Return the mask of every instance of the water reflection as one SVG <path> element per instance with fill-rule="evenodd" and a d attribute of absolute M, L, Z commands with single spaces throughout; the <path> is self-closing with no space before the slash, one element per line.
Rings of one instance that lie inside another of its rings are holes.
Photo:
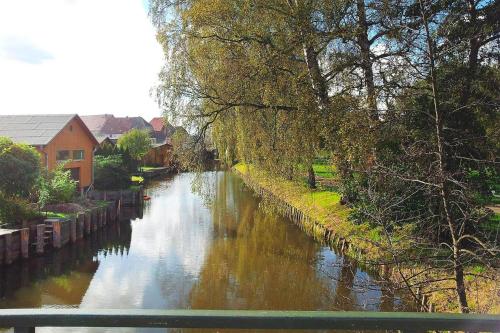
<path fill-rule="evenodd" d="M 406 310 L 408 306 L 401 297 L 389 293 L 368 274 L 359 269 L 356 263 L 315 242 L 296 227 L 284 219 L 258 209 L 259 202 L 237 177 L 229 173 L 204 173 L 192 189 L 193 174 L 183 174 L 170 179 L 151 184 L 147 193 L 153 199 L 144 206 L 142 218 L 136 217 L 94 235 L 92 239 L 64 249 L 50 256 L 39 258 L 2 270 L 0 307 L 79 306 L 85 308 L 161 308 L 312 310 Z M 101 332 L 103 329 L 83 330 Z"/>
<path fill-rule="evenodd" d="M 80 305 L 92 279 L 100 264 L 100 259 L 112 256 L 122 256 L 127 254 L 130 244 L 131 230 L 129 220 L 108 227 L 92 234 L 90 238 L 81 241 L 45 256 L 32 258 L 0 269 L 0 308 L 19 308 L 61 306 L 76 307 Z"/>

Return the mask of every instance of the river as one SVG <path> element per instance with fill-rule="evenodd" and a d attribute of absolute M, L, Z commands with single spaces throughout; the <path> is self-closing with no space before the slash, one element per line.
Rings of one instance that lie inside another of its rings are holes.
<path fill-rule="evenodd" d="M 259 208 L 259 201 L 238 177 L 228 172 L 207 172 L 201 175 L 186 173 L 150 184 L 146 192 L 151 198 L 142 211 L 118 224 L 107 227 L 89 238 L 49 255 L 1 268 L 0 281 L 0 308 L 41 307 L 190 309 L 344 310 L 397 311 L 412 310 L 410 303 L 383 288 L 376 278 L 357 267 L 356 263 L 313 240 L 288 220 Z M 84 332 L 90 331 L 102 332 L 102 329 L 80 329 Z M 53 329 L 41 329 L 36 331 L 49 332 Z"/>

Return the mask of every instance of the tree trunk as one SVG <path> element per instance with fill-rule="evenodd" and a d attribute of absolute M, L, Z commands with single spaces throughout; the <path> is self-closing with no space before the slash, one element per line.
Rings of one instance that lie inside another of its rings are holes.
<path fill-rule="evenodd" d="M 294 13 L 295 12 L 298 18 L 297 26 L 299 35 L 300 36 L 305 60 L 312 89 L 316 97 L 318 108 L 323 112 L 329 111 L 330 101 L 328 91 L 328 85 L 321 71 L 318 59 L 318 54 L 311 42 L 311 32 L 314 30 L 311 24 L 309 17 L 300 17 L 299 10 L 300 5 L 298 0 L 288 0 L 288 4 Z"/>
<path fill-rule="evenodd" d="M 469 46 L 470 48 L 468 57 L 466 82 L 465 82 L 460 101 L 460 106 L 466 106 L 469 100 L 471 92 L 472 82 L 475 76 L 478 63 L 478 60 L 480 44 L 479 37 L 473 35 L 469 40 Z M 477 13 L 474 2 L 473 0 L 469 0 L 468 9 L 469 17 L 471 26 L 475 26 L 477 23 Z"/>
<path fill-rule="evenodd" d="M 315 189 L 316 187 L 316 182 L 315 173 L 312 165 L 310 165 L 308 169 L 308 184 L 311 189 Z"/>
<path fill-rule="evenodd" d="M 328 93 L 328 87 L 326 82 L 321 72 L 316 52 L 313 47 L 304 42 L 303 46 L 303 50 L 306 61 L 307 66 L 312 88 L 315 93 L 320 111 L 324 112 L 328 110 L 330 103 Z"/>
<path fill-rule="evenodd" d="M 361 61 L 364 77 L 364 83 L 367 93 L 367 102 L 372 120 L 379 120 L 378 115 L 376 94 L 374 80 L 374 76 L 372 66 L 370 47 L 370 43 L 368 37 L 368 23 L 366 17 L 366 12 L 364 0 L 357 0 L 358 30 L 357 37 L 358 45 L 360 48 Z"/>
<path fill-rule="evenodd" d="M 469 310 L 464 280 L 463 265 L 461 260 L 460 245 L 456 224 L 450 212 L 450 201 L 447 184 L 446 158 L 445 157 L 446 152 L 444 148 L 443 121 L 443 114 L 440 108 L 436 73 L 435 66 L 434 44 L 429 29 L 429 27 L 423 3 L 423 0 L 419 0 L 423 24 L 425 29 L 428 52 L 432 93 L 433 99 L 436 142 L 436 151 L 438 166 L 438 180 L 436 185 L 439 187 L 439 193 L 442 204 L 443 213 L 452 239 L 454 272 L 456 284 L 456 291 L 459 304 L 462 313 L 467 313 Z"/>

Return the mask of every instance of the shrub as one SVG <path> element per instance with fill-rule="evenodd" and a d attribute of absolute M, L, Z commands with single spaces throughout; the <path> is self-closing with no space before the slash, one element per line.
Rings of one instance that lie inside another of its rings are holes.
<path fill-rule="evenodd" d="M 40 158 L 39 154 L 33 147 L 23 144 L 18 144 L 14 143 L 9 139 L 4 137 L 0 137 L 0 189 L 6 197 L 16 197 L 27 198 L 36 183 L 40 173 Z"/>
<path fill-rule="evenodd" d="M 72 179 L 70 170 L 65 170 L 62 165 L 53 170 L 50 174 L 50 203 L 63 203 L 70 202 L 73 198 L 75 194 L 77 186 L 76 181 Z"/>
<path fill-rule="evenodd" d="M 45 173 L 42 177 L 39 178 L 38 185 L 38 203 L 39 207 L 43 207 L 47 204 L 62 203 L 66 203 L 72 201 L 76 192 L 77 185 L 76 181 L 72 179 L 70 170 L 65 170 L 63 165 L 57 166 L 57 168 L 50 172 Z"/>
<path fill-rule="evenodd" d="M 121 155 L 100 156 L 95 156 L 94 177 L 94 185 L 96 189 L 105 190 L 112 190 L 128 188 L 131 184 L 131 178 L 129 172 L 123 164 L 123 160 Z"/>
<path fill-rule="evenodd" d="M 23 220 L 30 219 L 36 215 L 35 211 L 33 211 L 26 200 L 19 198 L 6 197 L 3 193 L 0 192 L 0 226 L 16 227 L 16 224 L 21 222 Z"/>
<path fill-rule="evenodd" d="M 108 157 L 109 156 L 117 155 L 121 158 L 123 166 L 131 173 L 136 172 L 138 167 L 138 161 L 133 158 L 130 153 L 128 149 L 124 148 L 120 148 L 120 147 L 116 145 L 112 145 L 108 143 L 105 143 L 96 150 L 95 154 L 96 158 L 98 156 Z"/>
<path fill-rule="evenodd" d="M 143 158 L 147 153 L 151 147 L 151 141 L 149 133 L 147 130 L 143 130 L 133 129 L 120 137 L 117 143 L 120 149 L 127 150 L 130 154 L 135 160 L 139 160 Z"/>

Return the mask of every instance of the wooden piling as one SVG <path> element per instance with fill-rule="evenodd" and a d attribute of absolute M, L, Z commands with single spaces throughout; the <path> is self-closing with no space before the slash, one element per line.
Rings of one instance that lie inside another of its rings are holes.
<path fill-rule="evenodd" d="M 91 218 L 92 232 L 96 232 L 98 228 L 98 211 L 97 209 L 93 209 L 91 213 Z"/>
<path fill-rule="evenodd" d="M 100 208 L 98 208 L 98 229 L 101 229 L 103 225 L 103 210 L 100 206 Z"/>
<path fill-rule="evenodd" d="M 107 217 L 108 210 L 108 206 L 107 206 L 103 208 L 102 207 L 103 221 L 103 226 L 107 225 L 108 221 L 108 215 Z"/>
<path fill-rule="evenodd" d="M 52 234 L 53 238 L 53 247 L 57 249 L 61 248 L 62 242 L 62 234 L 61 236 L 62 228 L 61 221 L 54 221 L 52 222 L 53 230 Z"/>
<path fill-rule="evenodd" d="M 122 203 L 121 198 L 119 201 L 118 199 L 117 208 L 117 219 L 119 219 L 121 214 L 121 201 Z"/>
<path fill-rule="evenodd" d="M 12 234 L 10 233 L 4 235 L 4 241 L 5 257 L 4 255 L 5 261 L 4 259 L 5 264 L 11 264 L 13 260 L 12 247 Z"/>
<path fill-rule="evenodd" d="M 84 213 L 78 213 L 77 216 L 77 226 L 76 235 L 76 239 L 82 239 L 84 236 L 84 231 L 85 225 L 84 221 L 85 217 Z"/>
<path fill-rule="evenodd" d="M 90 211 L 86 211 L 84 215 L 84 226 L 85 234 L 88 235 L 91 233 L 91 213 Z"/>
<path fill-rule="evenodd" d="M 29 228 L 24 228 L 20 230 L 20 238 L 21 252 L 22 258 L 27 259 L 29 256 Z"/>
<path fill-rule="evenodd" d="M 45 238 L 45 224 L 38 224 L 36 227 L 36 253 L 38 254 L 42 254 L 44 253 L 45 241 L 44 236 Z"/>
<path fill-rule="evenodd" d="M 76 242 L 77 236 L 77 222 L 76 217 L 74 217 L 69 220 L 70 228 L 70 242 L 72 243 Z"/>

